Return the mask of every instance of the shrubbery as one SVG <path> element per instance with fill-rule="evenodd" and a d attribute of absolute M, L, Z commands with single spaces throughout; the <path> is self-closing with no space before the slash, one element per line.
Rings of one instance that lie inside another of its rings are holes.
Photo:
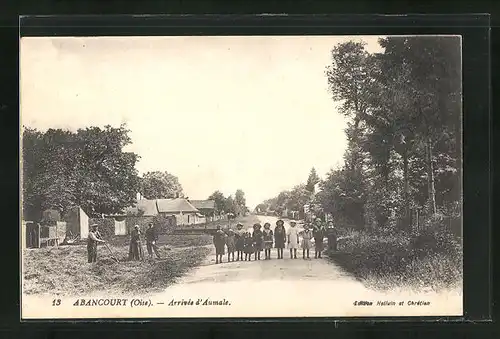
<path fill-rule="evenodd" d="M 339 252 L 330 253 L 330 258 L 341 266 L 372 287 L 379 289 L 389 289 L 393 287 L 405 285 L 413 289 L 428 288 L 438 289 L 455 287 L 462 283 L 462 246 L 460 241 L 442 227 L 437 224 L 412 235 L 402 232 L 391 234 L 378 234 L 374 232 L 340 231 Z"/>

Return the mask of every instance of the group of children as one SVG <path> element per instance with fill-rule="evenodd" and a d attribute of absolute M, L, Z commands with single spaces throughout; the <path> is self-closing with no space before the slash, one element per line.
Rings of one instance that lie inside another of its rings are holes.
<path fill-rule="evenodd" d="M 328 231 L 325 227 L 321 220 L 318 217 L 312 225 L 312 231 L 308 224 L 304 224 L 304 230 L 299 232 L 294 221 L 290 221 L 290 228 L 286 231 L 283 220 L 278 220 L 273 232 L 269 223 L 265 223 L 263 229 L 259 223 L 254 224 L 252 233 L 243 229 L 243 225 L 238 223 L 235 230 L 230 229 L 223 231 L 219 225 L 213 239 L 216 251 L 216 264 L 221 263 L 227 246 L 228 262 L 235 261 L 234 254 L 236 251 L 236 261 L 251 261 L 254 254 L 254 260 L 261 260 L 261 253 L 264 249 L 264 260 L 271 260 L 271 250 L 273 246 L 277 249 L 278 259 L 283 259 L 283 254 L 286 243 L 290 252 L 290 258 L 297 259 L 297 250 L 301 244 L 303 259 L 309 259 L 309 252 L 312 245 L 312 240 L 314 237 L 315 254 L 315 258 L 321 258 L 321 254 L 323 250 L 325 236 L 328 235 L 329 242 L 335 237 L 333 232 L 333 223 L 329 223 Z M 300 237 L 303 239 L 300 244 Z"/>

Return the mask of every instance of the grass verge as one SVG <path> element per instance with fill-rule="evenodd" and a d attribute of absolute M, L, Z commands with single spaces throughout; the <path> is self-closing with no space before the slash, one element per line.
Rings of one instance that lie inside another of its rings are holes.
<path fill-rule="evenodd" d="M 456 289 L 461 289 L 463 280 L 462 249 L 461 243 L 449 233 L 436 231 L 427 231 L 417 235 L 409 235 L 404 233 L 390 234 L 377 234 L 351 231 L 343 235 L 344 239 L 339 243 L 339 251 L 328 253 L 330 259 L 361 281 L 368 287 L 376 290 L 385 291 L 400 288 L 416 291 L 431 290 L 438 291 Z"/>

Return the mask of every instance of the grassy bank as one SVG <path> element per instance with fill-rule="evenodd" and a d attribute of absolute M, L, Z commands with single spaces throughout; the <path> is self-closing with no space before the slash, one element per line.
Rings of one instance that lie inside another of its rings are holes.
<path fill-rule="evenodd" d="M 329 253 L 330 259 L 352 274 L 368 287 L 378 290 L 389 290 L 395 288 L 404 288 L 416 291 L 427 290 L 438 290 L 461 288 L 463 276 L 462 261 L 462 248 L 460 241 L 447 232 L 431 230 L 415 235 L 411 235 L 403 233 L 389 234 L 380 234 L 365 232 L 345 231 L 339 244 L 339 252 Z"/>

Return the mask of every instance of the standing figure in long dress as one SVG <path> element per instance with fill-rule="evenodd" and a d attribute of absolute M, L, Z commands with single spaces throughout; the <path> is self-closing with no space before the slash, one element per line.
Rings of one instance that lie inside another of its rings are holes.
<path fill-rule="evenodd" d="M 277 227 L 276 225 L 274 232 L 275 242 L 275 246 L 277 249 L 278 255 L 278 259 L 283 259 L 283 253 L 285 245 L 286 239 L 286 231 L 284 227 L 284 223 L 283 220 L 278 220 L 276 223 Z"/>
<path fill-rule="evenodd" d="M 254 258 L 256 260 L 260 260 L 261 252 L 263 249 L 263 233 L 261 229 L 261 224 L 257 223 L 253 226 L 254 230 L 252 236 L 252 237 L 254 244 L 254 249 L 255 253 Z"/>
<path fill-rule="evenodd" d="M 244 243 L 245 261 L 251 261 L 252 257 L 252 255 L 254 252 L 255 251 L 254 246 L 254 242 L 250 232 L 245 232 L 243 238 L 244 236 Z"/>
<path fill-rule="evenodd" d="M 133 231 L 132 229 L 131 236 L 129 250 L 129 260 L 141 260 L 142 256 L 143 256 L 141 242 L 141 234 L 140 230 L 139 225 L 135 225 Z"/>
<path fill-rule="evenodd" d="M 240 223 L 237 224 L 237 229 L 235 232 L 235 241 L 236 245 L 237 257 L 236 261 L 242 260 L 243 261 L 244 260 L 243 256 L 245 243 L 244 245 L 244 235 L 246 231 L 243 229 L 243 225 Z"/>
<path fill-rule="evenodd" d="M 299 234 L 298 230 L 296 226 L 296 222 L 291 220 L 290 224 L 290 228 L 289 228 L 287 233 L 288 247 L 290 251 L 290 258 L 298 259 L 297 258 L 297 249 L 299 246 Z"/>

